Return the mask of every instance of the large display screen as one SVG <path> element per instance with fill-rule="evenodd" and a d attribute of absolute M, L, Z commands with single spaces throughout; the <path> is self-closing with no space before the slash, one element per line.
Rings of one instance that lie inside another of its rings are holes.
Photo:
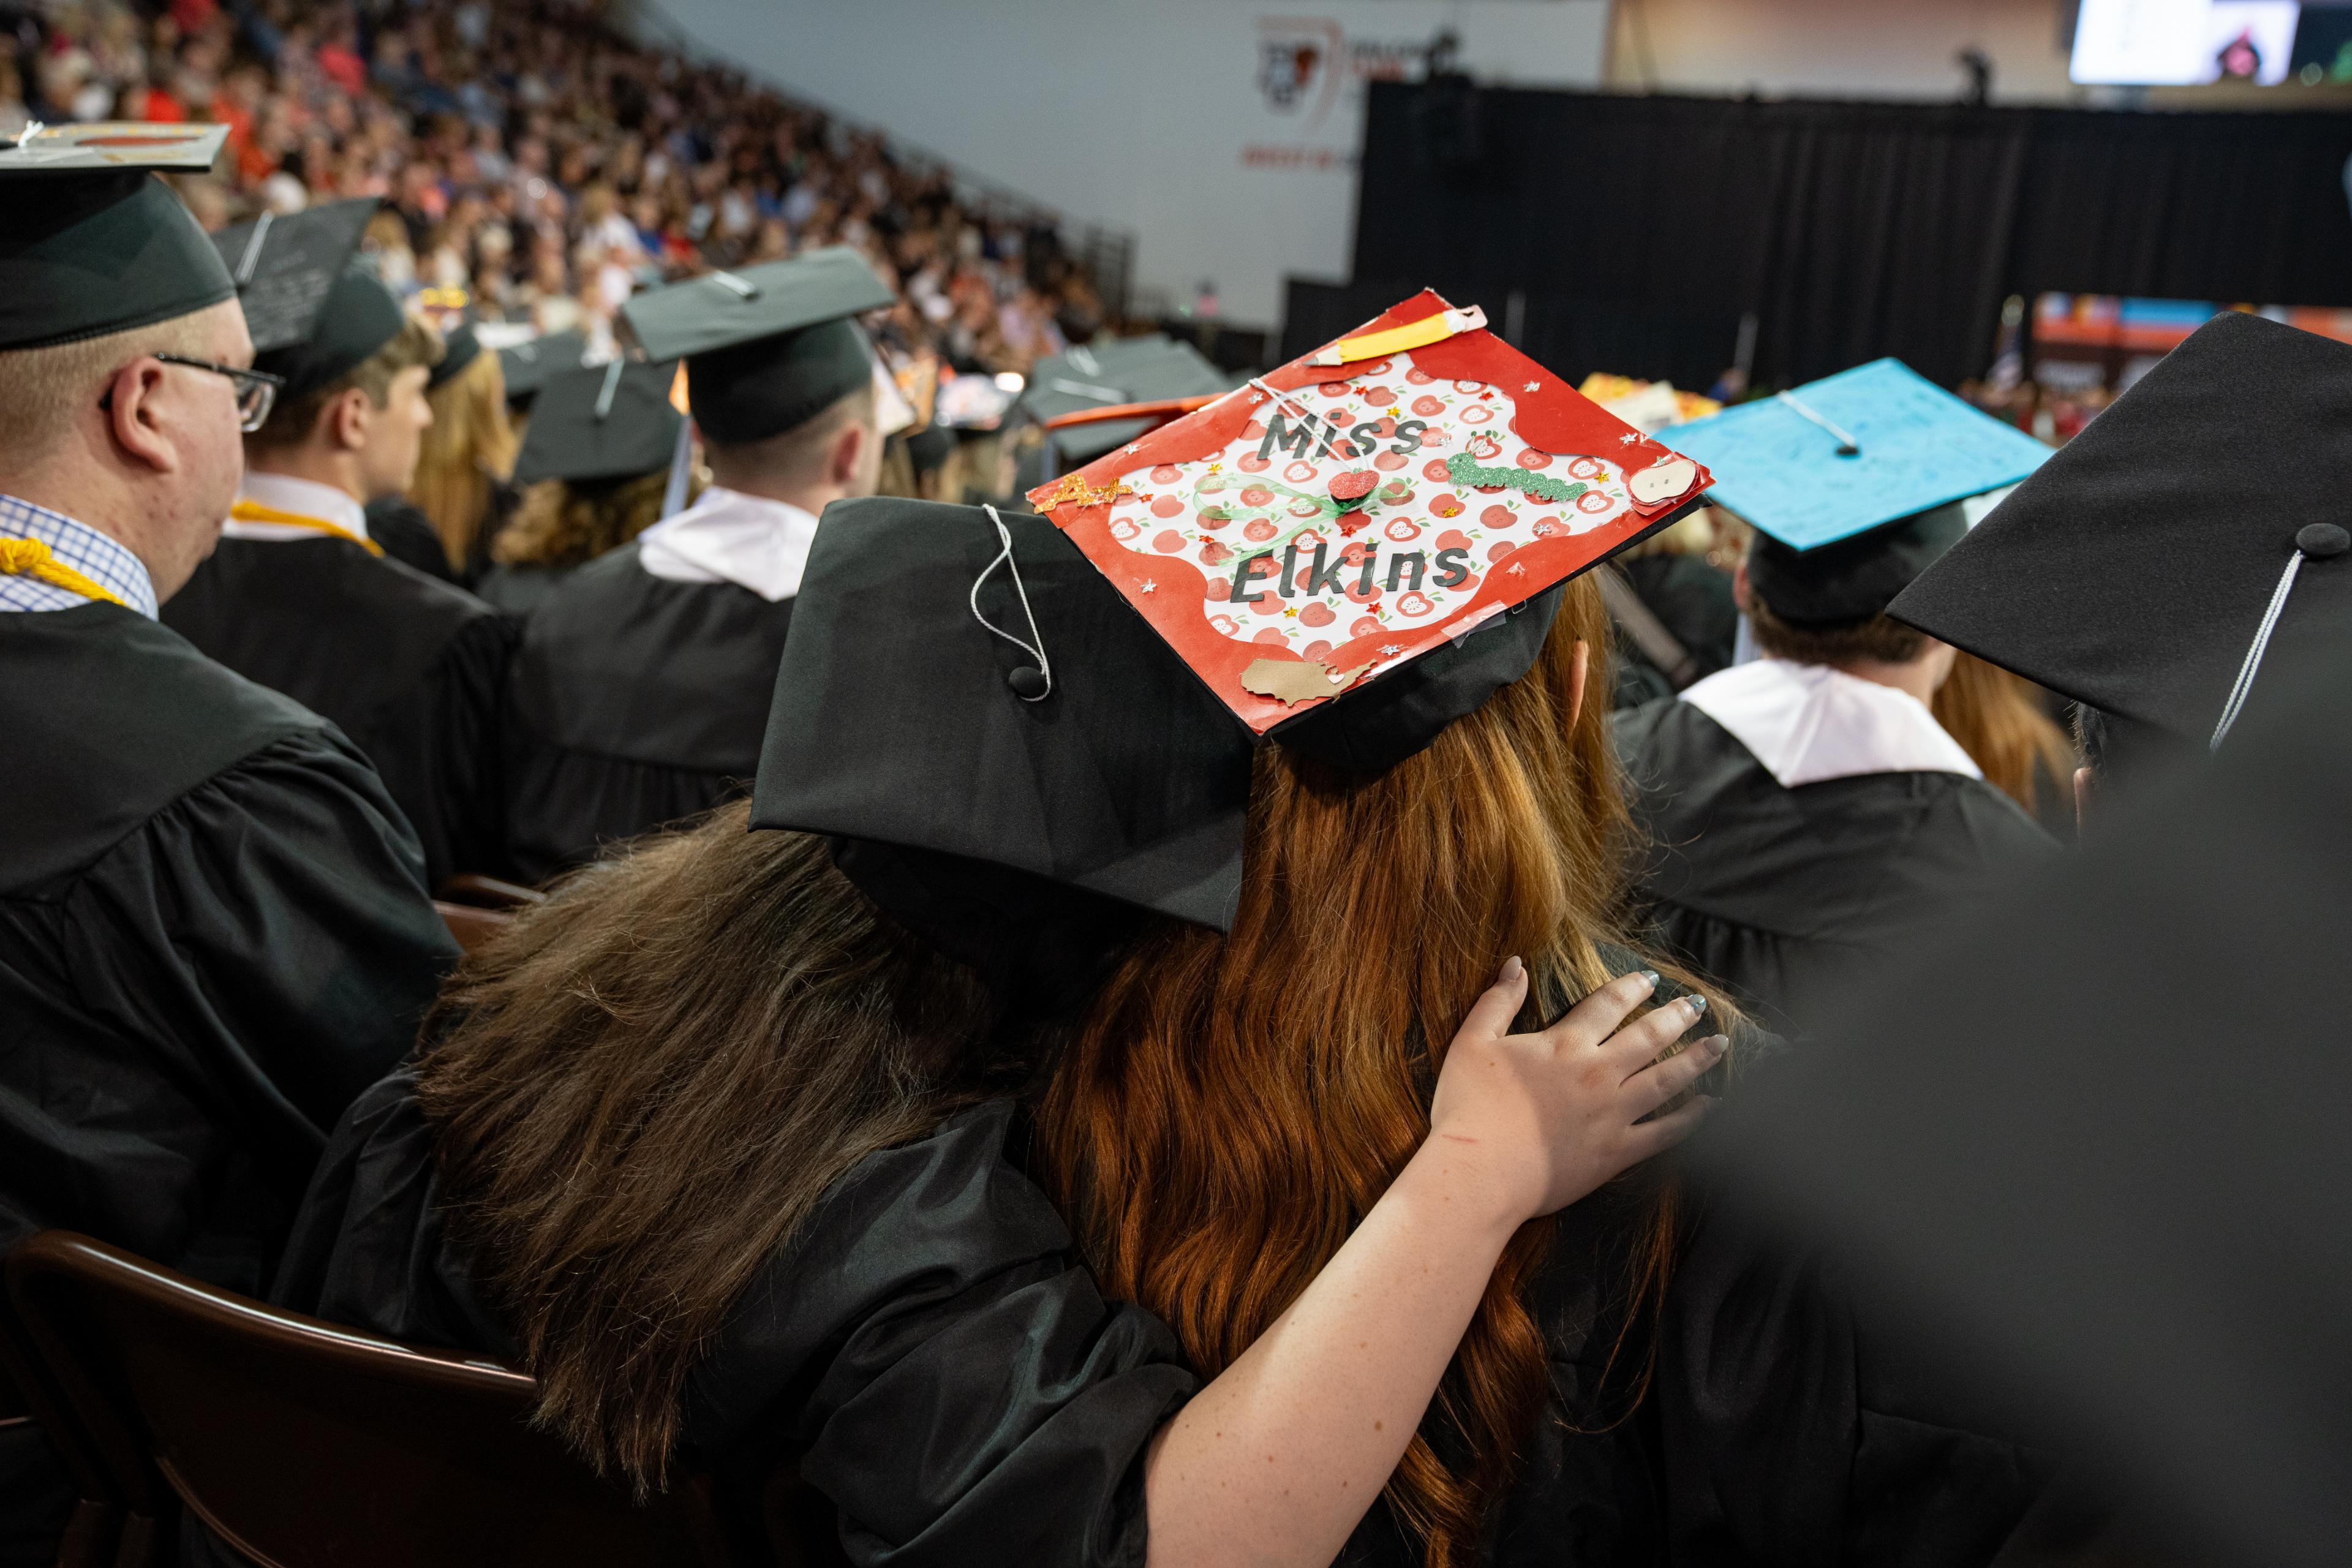
<path fill-rule="evenodd" d="M 2343 47 L 2352 37 L 2341 24 L 2351 15 L 2339 6 L 2299 5 L 2293 0 L 2080 0 L 2069 74 L 2077 83 L 2116 85 L 2186 85 L 2231 80 L 2269 84 L 2344 79 L 2352 67 Z"/>

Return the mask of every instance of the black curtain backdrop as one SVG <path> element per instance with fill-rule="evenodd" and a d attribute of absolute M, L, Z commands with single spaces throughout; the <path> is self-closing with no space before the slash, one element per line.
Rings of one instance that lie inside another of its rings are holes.
<path fill-rule="evenodd" d="M 1283 348 L 1301 353 L 1424 284 L 1519 322 L 1519 346 L 1568 376 L 1607 369 L 1703 388 L 1732 363 L 1740 317 L 1759 318 L 1758 384 L 1790 384 L 1889 353 L 1948 385 L 1987 368 L 2004 298 L 2048 289 L 2298 305 L 2352 305 L 2352 222 L 2342 174 L 2352 151 L 2352 116 L 2296 113 L 2167 113 L 1604 96 L 1437 84 L 1378 83 L 1370 93 L 1352 284 L 1293 283 Z"/>

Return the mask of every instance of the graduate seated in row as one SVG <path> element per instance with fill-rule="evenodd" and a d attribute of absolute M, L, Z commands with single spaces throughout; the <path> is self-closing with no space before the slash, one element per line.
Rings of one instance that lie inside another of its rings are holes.
<path fill-rule="evenodd" d="M 228 270 L 173 192 L 137 164 L 204 170 L 219 152 L 219 128 L 153 125 L 148 152 L 71 153 L 69 126 L 0 157 L 0 1254 L 43 1227 L 73 1228 L 237 1292 L 261 1291 L 325 1136 L 353 1096 L 403 1056 L 456 948 L 428 900 L 417 838 L 368 760 L 326 719 L 206 659 L 156 618 L 212 549 L 237 489 L 242 435 L 267 411 L 274 385 L 251 373 L 252 344 Z M 49 1561 L 73 1495 L 35 1426 L 0 1423 L 0 1537 Z"/>
<path fill-rule="evenodd" d="M 373 760 L 425 846 L 430 885 L 458 873 L 503 870 L 499 708 L 514 636 L 509 622 L 470 595 L 389 559 L 368 533 L 364 505 L 406 487 L 430 414 L 424 388 L 443 351 L 436 332 L 405 315 L 387 288 L 354 265 L 298 253 L 305 267 L 332 266 L 298 336 L 260 353 L 257 363 L 285 380 L 270 416 L 247 438 L 245 479 L 218 547 L 165 613 L 164 622 L 213 658 L 328 717 Z M 223 238 L 224 248 L 300 245 L 307 214 L 284 220 L 260 239 Z"/>
<path fill-rule="evenodd" d="M 2273 662 L 2291 663 L 2345 636 L 2352 607 L 2352 537 L 2343 510 L 2337 452 L 2352 397 L 2352 347 L 2234 310 L 2202 326 L 1999 505 L 1971 535 L 1893 602 L 1889 614 L 2072 700 L 2087 766 L 2076 781 L 2086 822 L 2105 809 L 2104 791 L 2124 790 L 2221 749 L 2243 713 L 2266 704 Z"/>
<path fill-rule="evenodd" d="M 1663 942 L 1696 969 L 1720 981 L 1777 1032 L 1800 1034 L 1872 963 L 1918 943 L 1927 927 L 2055 846 L 2049 837 L 1936 720 L 1932 707 L 1955 662 L 1954 649 L 1885 615 L 1895 596 L 1969 531 L 1967 496 L 2014 482 L 2047 454 L 2041 447 L 1885 361 L 1801 389 L 1781 403 L 1755 403 L 1672 431 L 1675 441 L 1735 468 L 1716 489 L 1717 505 L 1745 506 L 1752 534 L 1734 590 L 1761 657 L 1696 681 L 1677 696 L 1620 713 L 1616 729 L 1640 837 L 1635 900 Z M 1922 464 L 1901 443 L 1922 428 L 1948 448 L 1981 440 L 1981 462 Z M 1804 483 L 1776 489 L 1751 454 L 1768 442 Z"/>
<path fill-rule="evenodd" d="M 1665 1171 L 1610 1178 L 1687 1132 L 1703 1110 L 1686 1093 L 1766 1047 L 1723 1002 L 1617 930 L 1623 816 L 1610 746 L 1606 613 L 1584 568 L 1649 525 L 1606 489 L 1616 523 L 1588 542 L 1526 517 L 1519 595 L 1459 637 L 1370 617 L 1362 639 L 1419 642 L 1359 690 L 1331 682 L 1328 645 L 1232 637 L 1228 560 L 1107 528 L 1100 513 L 1222 476 L 1198 458 L 1250 418 L 1241 401 L 1133 460 L 1152 493 L 1076 476 L 1072 521 L 887 499 L 835 504 L 815 531 L 745 832 L 741 807 L 568 882 L 460 976 L 431 1047 L 354 1108 L 313 1191 L 278 1293 L 285 1304 L 398 1336 L 517 1359 L 542 1381 L 542 1418 L 609 1471 L 652 1484 L 700 1470 L 739 1522 L 787 1464 L 838 1510 L 834 1546 L 848 1562 L 1453 1563 L 1655 1559 L 1822 1561 L 1860 1540 L 1915 1563 L 1989 1560 L 2040 1493 L 2047 1462 L 1999 1436 L 1971 1433 L 1796 1259 L 1722 1226 Z M 1385 538 L 1410 542 L 1455 498 L 1398 486 Z M 1479 333 L 1455 348 L 1453 377 L 1494 357 L 1517 386 L 1535 371 Z M 1902 1481 L 1948 1463 L 1972 1479 L 1958 1494 Z M 1653 512 L 1697 479 L 1663 456 Z"/>
<path fill-rule="evenodd" d="M 893 296 L 856 252 L 838 248 L 682 283 L 632 298 L 624 312 L 643 348 L 658 363 L 685 359 L 688 398 L 714 481 L 695 503 L 573 574 L 532 613 L 514 673 L 509 806 L 512 865 L 524 879 L 537 881 L 593 858 L 607 846 L 687 818 L 749 791 L 758 762 L 766 706 L 818 514 L 834 500 L 873 494 L 880 460 L 871 352 L 853 316 L 890 304 Z"/>
<path fill-rule="evenodd" d="M 419 455 L 405 492 L 372 499 L 366 510 L 370 535 L 383 545 L 389 556 L 433 576 L 470 587 L 483 568 L 485 553 L 520 443 L 507 418 L 507 399 L 499 354 L 485 351 L 470 323 L 446 333 L 443 356 L 429 375 L 425 392 L 432 417 L 420 442 Z"/>
<path fill-rule="evenodd" d="M 557 372 L 541 393 L 512 474 L 521 494 L 516 511 L 489 545 L 489 563 L 474 585 L 478 595 L 517 619 L 525 619 L 575 570 L 634 540 L 661 518 L 684 418 L 669 401 L 676 363 L 614 363 Z M 700 493 L 698 476 L 689 475 L 686 499 Z"/>

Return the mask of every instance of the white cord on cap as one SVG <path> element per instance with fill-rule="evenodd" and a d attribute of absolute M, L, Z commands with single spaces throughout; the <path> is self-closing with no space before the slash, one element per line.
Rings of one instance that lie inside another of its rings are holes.
<path fill-rule="evenodd" d="M 1860 452 L 1859 443 L 1854 437 L 1788 392 L 1784 391 L 1776 394 L 1776 399 L 1839 440 L 1838 456 L 1857 456 Z"/>
<path fill-rule="evenodd" d="M 2209 752 L 2217 751 L 2237 718 L 2252 689 L 2256 675 L 2305 555 L 2299 548 L 2292 553 L 2278 582 L 2222 710 L 2221 715 L 2209 744 Z"/>
<path fill-rule="evenodd" d="M 625 363 L 618 358 L 610 363 L 593 409 L 593 418 L 602 423 L 610 414 L 617 388 Z"/>
<path fill-rule="evenodd" d="M 970 607 L 974 617 L 986 630 L 1030 654 L 1037 662 L 1036 670 L 1042 680 L 1042 689 L 1033 694 L 1023 692 L 1015 684 L 1014 692 L 1025 702 L 1040 701 L 1051 694 L 1053 688 L 1050 661 L 1042 647 L 1042 638 L 1013 556 L 1013 542 L 1009 530 L 993 506 L 983 502 L 982 508 L 994 524 L 1002 544 L 1001 552 L 975 579 L 970 594 Z M 977 599 L 981 587 L 1000 564 L 1008 566 L 1034 643 L 1027 642 L 994 626 L 982 612 Z"/>

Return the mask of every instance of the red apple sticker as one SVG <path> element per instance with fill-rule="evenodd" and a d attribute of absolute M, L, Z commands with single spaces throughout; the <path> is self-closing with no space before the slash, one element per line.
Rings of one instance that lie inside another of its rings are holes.
<path fill-rule="evenodd" d="M 1265 472 L 1270 466 L 1269 459 L 1252 454 L 1242 456 L 1237 460 L 1237 466 L 1245 472 L 1255 474 Z"/>
<path fill-rule="evenodd" d="M 1531 447 L 1518 452 L 1515 460 L 1517 467 L 1532 470 L 1539 470 L 1548 467 L 1552 460 L 1551 455 Z"/>
<path fill-rule="evenodd" d="M 1239 630 L 1239 626 L 1232 617 L 1223 615 L 1209 616 L 1209 626 L 1221 635 L 1229 638 L 1236 636 Z"/>
<path fill-rule="evenodd" d="M 1517 546 L 1512 542 L 1507 540 L 1495 542 L 1487 550 L 1487 558 L 1489 562 L 1498 562 L 1513 552 Z"/>
<path fill-rule="evenodd" d="M 1283 478 L 1291 484 L 1305 484 L 1314 479 L 1318 474 L 1318 469 L 1312 463 L 1303 460 L 1296 460 L 1286 466 Z"/>
<path fill-rule="evenodd" d="M 1253 520 L 1245 525 L 1243 531 L 1244 538 L 1254 542 L 1262 542 L 1274 537 L 1278 531 L 1276 524 L 1268 520 L 1261 518 Z"/>
<path fill-rule="evenodd" d="M 1242 505 L 1248 508 L 1261 508 L 1270 505 L 1274 499 L 1274 491 L 1263 486 L 1254 485 L 1244 489 L 1239 498 Z"/>
<path fill-rule="evenodd" d="M 1426 417 L 1438 416 L 1444 411 L 1444 404 L 1435 396 L 1424 395 L 1417 398 L 1412 405 L 1412 411 L 1416 415 Z"/>
<path fill-rule="evenodd" d="M 1355 373 L 1358 376 L 1366 378 L 1386 374 L 1391 369 L 1391 361 L 1386 357 L 1365 363 L 1355 367 Z"/>
<path fill-rule="evenodd" d="M 1182 513 L 1185 504 L 1181 497 L 1171 494 L 1162 494 L 1154 498 L 1150 504 L 1150 510 L 1154 516 L 1163 518 L 1171 518 Z"/>
<path fill-rule="evenodd" d="M 1336 614 L 1323 600 L 1318 599 L 1301 608 L 1298 618 L 1303 625 L 1318 627 L 1331 625 L 1336 619 Z"/>
<path fill-rule="evenodd" d="M 1568 531 L 1557 517 L 1547 516 L 1537 520 L 1531 528 L 1535 537 L 1550 537 L 1561 534 Z"/>
<path fill-rule="evenodd" d="M 1234 555 L 1233 549 L 1215 540 L 1203 542 L 1197 557 L 1204 563 L 1213 567 L 1222 565 Z"/>
<path fill-rule="evenodd" d="M 1374 405 L 1383 406 L 1392 402 L 1395 395 L 1391 388 L 1385 385 L 1377 385 L 1369 388 L 1365 394 L 1367 402 Z"/>
<path fill-rule="evenodd" d="M 1181 471 L 1176 466 L 1163 463 L 1153 468 L 1149 475 L 1151 482 L 1163 485 L 1178 483 L 1182 477 Z"/>
<path fill-rule="evenodd" d="M 1194 488 L 1197 493 L 1209 494 L 1220 492 L 1226 488 L 1226 480 L 1220 475 L 1207 475 L 1199 479 Z"/>
<path fill-rule="evenodd" d="M 1301 651 L 1305 658 L 1312 660 L 1324 660 L 1331 650 L 1332 645 L 1327 640 L 1319 639 L 1307 644 Z"/>
<path fill-rule="evenodd" d="M 1229 598 L 1231 590 L 1229 582 L 1222 575 L 1213 575 L 1206 581 L 1205 596 L 1208 600 L 1223 602 Z"/>
<path fill-rule="evenodd" d="M 1425 385 L 1433 384 L 1435 378 L 1416 367 L 1408 370 L 1405 378 L 1409 384 L 1416 385 Z"/>
<path fill-rule="evenodd" d="M 1439 534 L 1435 542 L 1435 548 L 1441 551 L 1451 549 L 1469 549 L 1471 542 L 1467 535 L 1459 530 L 1446 530 Z"/>
<path fill-rule="evenodd" d="M 1351 469 L 1334 475 L 1328 483 L 1328 493 L 1344 507 L 1351 506 L 1361 501 L 1372 492 L 1378 481 L 1374 473 L 1368 469 Z"/>
<path fill-rule="evenodd" d="M 1400 613 L 1408 616 L 1419 616 L 1428 614 L 1433 607 L 1433 603 L 1419 591 L 1412 591 L 1403 595 L 1396 601 L 1396 607 Z"/>
<path fill-rule="evenodd" d="M 1449 519 L 1460 515 L 1465 510 L 1464 503 L 1454 494 L 1447 492 L 1433 498 L 1427 510 L 1434 516 Z"/>
<path fill-rule="evenodd" d="M 1484 462 L 1499 456 L 1501 451 L 1501 443 L 1491 435 L 1483 433 L 1471 437 L 1465 450 L 1475 459 Z"/>
<path fill-rule="evenodd" d="M 1115 520 L 1110 526 L 1110 531 L 1115 540 L 1123 543 L 1129 542 L 1139 537 L 1143 531 L 1143 525 L 1136 519 L 1124 518 Z"/>
<path fill-rule="evenodd" d="M 1202 530 L 1213 531 L 1227 526 L 1232 521 L 1232 515 L 1223 505 L 1204 509 L 1196 514 L 1195 522 Z"/>
<path fill-rule="evenodd" d="M 1382 486 L 1379 493 L 1380 499 L 1385 505 L 1397 506 L 1407 504 L 1412 500 L 1413 493 L 1410 481 L 1396 478 Z"/>
<path fill-rule="evenodd" d="M 1265 433 L 1265 426 L 1260 421 L 1254 417 L 1245 424 L 1241 433 L 1243 439 L 1256 439 L 1264 437 Z"/>
<path fill-rule="evenodd" d="M 1491 421 L 1495 416 L 1495 410 L 1485 405 L 1473 405 L 1463 409 L 1460 417 L 1465 424 L 1480 425 Z"/>
<path fill-rule="evenodd" d="M 1319 384 L 1317 390 L 1320 395 L 1328 399 L 1336 399 L 1347 395 L 1351 389 L 1350 384 L 1345 381 L 1334 381 Z"/>
<path fill-rule="evenodd" d="M 1570 463 L 1567 471 L 1571 477 L 1585 479 L 1593 479 L 1601 477 L 1603 471 L 1601 464 L 1591 457 L 1578 457 Z"/>
<path fill-rule="evenodd" d="M 1418 537 L 1421 531 L 1420 527 L 1402 517 L 1391 521 L 1384 531 L 1387 538 L 1395 542 L 1408 542 Z"/>
<path fill-rule="evenodd" d="M 1454 389 L 1459 394 L 1474 395 L 1485 390 L 1487 384 L 1484 382 L 1473 380 L 1457 380 L 1454 382 Z"/>
<path fill-rule="evenodd" d="M 1450 591 L 1464 600 L 1474 595 L 1481 581 L 1479 574 L 1473 573 L 1465 575 L 1462 582 L 1454 585 Z"/>
<path fill-rule="evenodd" d="M 1599 490 L 1589 490 L 1577 498 L 1576 504 L 1580 510 L 1588 513 L 1598 513 L 1609 510 L 1614 503 L 1605 492 Z"/>
<path fill-rule="evenodd" d="M 1513 526 L 1517 520 L 1517 514 L 1507 506 L 1494 505 L 1485 508 L 1481 512 L 1479 521 L 1483 526 L 1492 529 L 1502 529 Z"/>
<path fill-rule="evenodd" d="M 1381 453 L 1373 458 L 1374 468 L 1385 471 L 1393 471 L 1402 468 L 1409 459 L 1407 455 L 1392 451 Z"/>
<path fill-rule="evenodd" d="M 1259 644 L 1286 645 L 1287 641 L 1287 634 L 1284 628 L 1271 626 L 1260 629 L 1255 633 L 1252 640 Z"/>
<path fill-rule="evenodd" d="M 1287 510 L 1291 516 L 1303 519 L 1320 515 L 1323 510 L 1322 505 L 1310 498 L 1301 498 L 1292 501 Z"/>
<path fill-rule="evenodd" d="M 1450 472 L 1445 462 L 1441 459 L 1433 459 L 1424 464 L 1422 471 L 1424 478 L 1433 482 L 1446 482 L 1450 477 Z"/>
<path fill-rule="evenodd" d="M 1377 617 L 1368 616 L 1360 618 L 1349 628 L 1350 638 L 1358 638 L 1379 635 L 1388 629 Z"/>

